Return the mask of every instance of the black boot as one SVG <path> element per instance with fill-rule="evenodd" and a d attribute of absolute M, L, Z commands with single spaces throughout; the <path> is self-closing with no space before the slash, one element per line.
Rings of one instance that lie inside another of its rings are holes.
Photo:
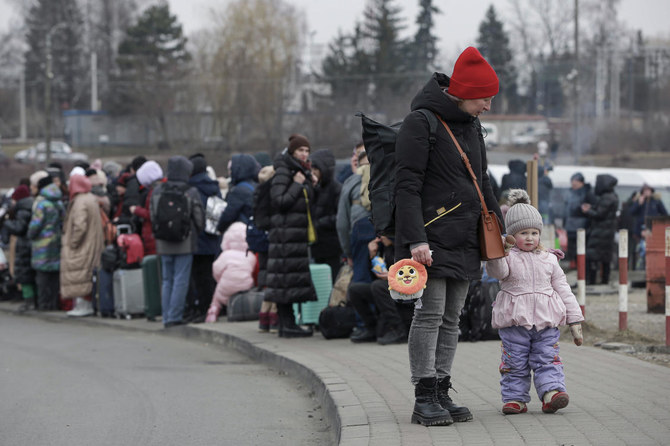
<path fill-rule="evenodd" d="M 437 379 L 433 377 L 431 378 L 421 378 L 415 388 L 415 405 L 411 420 L 412 424 L 421 424 L 426 426 L 449 425 L 454 422 L 448 410 L 444 409 L 439 403 L 437 395 Z"/>
<path fill-rule="evenodd" d="M 467 407 L 456 406 L 447 392 L 453 388 L 450 381 L 450 377 L 447 376 L 437 382 L 437 392 L 439 403 L 444 409 L 448 410 L 451 416 L 455 422 L 463 422 L 472 420 L 473 416 Z"/>
<path fill-rule="evenodd" d="M 309 337 L 313 335 L 313 331 L 310 329 L 304 329 L 298 326 L 295 322 L 295 316 L 293 310 L 292 304 L 277 304 L 279 320 L 279 337 L 293 338 L 298 337 Z"/>

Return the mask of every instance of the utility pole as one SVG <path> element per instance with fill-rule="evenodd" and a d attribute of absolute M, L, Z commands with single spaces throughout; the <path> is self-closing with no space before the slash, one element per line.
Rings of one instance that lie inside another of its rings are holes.
<path fill-rule="evenodd" d="M 574 103 L 573 118 L 573 138 L 574 154 L 576 163 L 579 164 L 579 160 L 581 156 L 580 136 L 579 125 L 579 109 L 580 105 L 579 90 L 579 35 L 578 0 L 574 0 L 574 65 L 573 70 L 574 74 L 573 81 L 573 99 Z"/>
<path fill-rule="evenodd" d="M 22 142 L 25 142 L 27 138 L 26 105 L 25 79 L 25 69 L 21 71 L 20 79 L 19 96 L 20 111 L 19 109 L 20 117 L 20 136 L 19 140 Z"/>
<path fill-rule="evenodd" d="M 45 103 L 46 125 L 45 133 L 46 155 L 46 162 L 49 163 L 51 159 L 51 126 L 52 122 L 51 113 L 51 85 L 53 77 L 52 66 L 52 56 L 51 52 L 52 42 L 52 36 L 55 31 L 62 27 L 66 26 L 66 22 L 59 22 L 48 31 L 45 38 L 45 55 L 46 59 L 45 80 Z"/>

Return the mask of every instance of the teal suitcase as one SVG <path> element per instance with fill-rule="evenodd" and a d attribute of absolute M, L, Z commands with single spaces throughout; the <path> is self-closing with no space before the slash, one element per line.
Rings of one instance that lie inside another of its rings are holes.
<path fill-rule="evenodd" d="M 316 291 L 317 301 L 313 301 L 294 304 L 294 312 L 296 315 L 296 323 L 301 324 L 312 324 L 317 325 L 321 310 L 328 306 L 330 296 L 332 289 L 332 275 L 330 266 L 326 264 L 310 264 L 310 271 L 313 285 Z"/>
<path fill-rule="evenodd" d="M 157 255 L 149 255 L 144 257 L 141 263 L 143 283 L 144 299 L 144 311 L 148 321 L 155 321 L 157 317 L 162 315 L 161 294 L 160 265 L 159 259 Z"/>

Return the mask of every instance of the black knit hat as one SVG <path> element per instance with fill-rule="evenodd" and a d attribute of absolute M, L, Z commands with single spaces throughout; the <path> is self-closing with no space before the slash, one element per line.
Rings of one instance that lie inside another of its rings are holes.
<path fill-rule="evenodd" d="M 38 190 L 42 190 L 45 187 L 53 183 L 53 180 L 51 176 L 47 176 L 40 179 L 37 184 L 37 188 Z"/>
<path fill-rule="evenodd" d="M 135 172 L 146 162 L 146 158 L 144 156 L 140 155 L 138 156 L 137 156 L 132 160 L 131 165 L 133 169 Z"/>
<path fill-rule="evenodd" d="M 193 165 L 193 170 L 191 174 L 191 176 L 193 176 L 200 173 L 206 172 L 207 164 L 206 160 L 205 160 L 204 156 L 199 155 L 197 156 L 193 156 L 189 158 L 189 159 Z"/>

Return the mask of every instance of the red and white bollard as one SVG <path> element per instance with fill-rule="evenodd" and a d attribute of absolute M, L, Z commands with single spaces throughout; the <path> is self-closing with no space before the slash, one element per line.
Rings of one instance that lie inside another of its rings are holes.
<path fill-rule="evenodd" d="M 577 299 L 583 315 L 585 315 L 585 287 L 586 289 L 585 281 L 586 269 L 585 246 L 585 229 L 578 229 L 577 234 L 577 284 L 578 290 Z"/>
<path fill-rule="evenodd" d="M 666 346 L 670 346 L 670 227 L 665 227 L 665 275 L 666 279 L 665 294 L 665 304 L 666 326 Z"/>
<path fill-rule="evenodd" d="M 628 230 L 622 228 L 619 232 L 619 315 L 619 330 L 622 331 L 627 330 L 628 293 Z"/>

